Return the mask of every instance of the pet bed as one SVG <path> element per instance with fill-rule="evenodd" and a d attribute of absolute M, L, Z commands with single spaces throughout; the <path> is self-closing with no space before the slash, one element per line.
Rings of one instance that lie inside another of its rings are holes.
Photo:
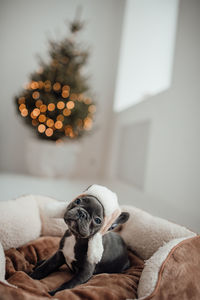
<path fill-rule="evenodd" d="M 56 272 L 41 280 L 34 280 L 27 275 L 39 260 L 49 257 L 58 247 L 59 238 L 67 227 L 61 219 L 50 219 L 45 213 L 45 204 L 56 200 L 45 197 L 30 195 L 16 200 L 0 203 L 0 211 L 1 215 L 0 222 L 0 300 L 7 300 L 22 299 L 28 300 L 53 298 L 61 300 L 66 299 L 78 300 L 83 299 L 137 299 L 151 299 L 155 300 L 170 299 L 200 299 L 200 237 L 191 231 L 181 226 L 153 216 L 134 207 L 125 207 L 121 208 L 130 212 L 130 218 L 128 222 L 118 228 L 118 232 L 124 239 L 130 249 L 129 253 L 132 266 L 122 274 L 101 274 L 93 276 L 88 282 L 73 289 L 58 292 L 52 298 L 47 292 L 57 287 L 72 276 L 67 267 L 63 266 Z"/>

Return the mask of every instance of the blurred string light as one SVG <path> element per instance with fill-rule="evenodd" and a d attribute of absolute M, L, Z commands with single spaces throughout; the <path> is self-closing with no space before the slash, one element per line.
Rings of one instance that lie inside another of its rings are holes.
<path fill-rule="evenodd" d="M 88 82 L 88 76 L 82 74 L 82 68 L 87 62 L 89 55 L 89 50 L 76 41 L 77 32 L 83 28 L 83 22 L 75 18 L 70 24 L 70 38 L 67 37 L 60 41 L 50 41 L 49 46 L 49 53 L 50 59 L 48 63 L 42 60 L 39 68 L 36 72 L 32 73 L 30 82 L 24 85 L 24 90 L 15 99 L 17 106 L 17 110 L 25 122 L 32 127 L 40 138 L 50 140 L 57 141 L 59 144 L 64 138 L 75 139 L 79 138 L 92 129 L 96 108 L 91 98 L 84 96 L 89 92 L 90 88 Z"/>
<path fill-rule="evenodd" d="M 73 139 L 80 137 L 85 131 L 89 131 L 92 130 L 94 114 L 96 111 L 96 107 L 90 98 L 86 98 L 83 94 L 70 93 L 70 85 L 63 85 L 59 82 L 51 83 L 50 80 L 43 81 L 39 80 L 40 81 L 32 81 L 25 85 L 23 95 L 19 97 L 16 100 L 21 116 L 27 120 L 30 120 L 30 124 L 37 130 L 38 134 L 47 138 L 48 139 L 56 140 L 59 144 L 64 136 Z M 48 101 L 46 100 L 48 92 L 50 95 Z M 52 97 L 52 92 L 55 93 L 55 98 Z M 41 68 L 40 72 L 42 72 Z"/>
<path fill-rule="evenodd" d="M 59 109 L 63 109 L 65 107 L 65 103 L 63 101 L 59 101 L 57 104 L 57 108 Z"/>

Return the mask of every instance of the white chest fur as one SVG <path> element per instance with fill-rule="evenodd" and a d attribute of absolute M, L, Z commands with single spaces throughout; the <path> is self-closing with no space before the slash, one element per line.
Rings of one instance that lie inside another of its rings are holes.
<path fill-rule="evenodd" d="M 66 238 L 64 244 L 62 251 L 64 256 L 65 256 L 66 263 L 68 264 L 71 269 L 72 267 L 72 265 L 71 265 L 74 260 L 75 262 L 75 258 L 74 247 L 76 243 L 75 237 L 73 235 L 71 236 Z"/>

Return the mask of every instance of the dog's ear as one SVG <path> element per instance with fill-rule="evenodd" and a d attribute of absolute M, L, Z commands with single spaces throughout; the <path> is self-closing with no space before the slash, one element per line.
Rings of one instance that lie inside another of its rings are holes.
<path fill-rule="evenodd" d="M 122 212 L 119 216 L 114 222 L 108 230 L 108 231 L 112 230 L 118 226 L 118 225 L 123 224 L 128 221 L 130 214 L 127 212 Z"/>

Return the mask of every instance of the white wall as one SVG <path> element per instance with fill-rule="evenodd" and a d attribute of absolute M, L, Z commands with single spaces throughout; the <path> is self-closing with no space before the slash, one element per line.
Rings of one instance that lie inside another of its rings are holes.
<path fill-rule="evenodd" d="M 123 29 L 116 86 L 114 109 L 120 111 L 151 96 L 168 88 L 171 82 L 171 74 L 173 63 L 173 57 L 178 7 L 178 0 L 127 0 L 125 10 Z"/>
<path fill-rule="evenodd" d="M 121 113 L 115 114 L 115 135 L 112 149 L 110 157 L 111 162 L 109 172 L 110 177 L 119 180 L 116 176 L 120 159 L 119 146 L 121 142 L 120 130 L 124 125 L 129 126 L 145 121 L 150 123 L 149 137 L 146 154 L 146 162 L 144 178 L 144 186 L 140 189 L 122 182 L 114 184 L 123 201 L 137 205 L 176 222 L 184 224 L 200 232 L 199 204 L 200 196 L 200 96 L 200 86 L 199 82 L 200 76 L 200 0 L 181 0 L 180 5 L 177 32 L 174 62 L 173 78 L 171 87 L 166 91 L 148 99 L 145 101 L 132 107 Z M 126 158 L 129 167 L 134 174 L 134 161 L 129 154 Z M 130 139 L 128 142 L 129 152 L 134 145 L 134 141 Z"/>
<path fill-rule="evenodd" d="M 26 143 L 31 133 L 29 128 L 25 126 L 15 110 L 13 97 L 27 80 L 29 74 L 38 68 L 37 61 L 35 55 L 40 53 L 44 58 L 48 50 L 47 40 L 49 36 L 60 39 L 65 36 L 67 29 L 64 21 L 73 19 L 77 7 L 80 3 L 83 8 L 83 18 L 86 22 L 85 30 L 81 34 L 80 38 L 86 45 L 90 45 L 91 49 L 91 55 L 88 66 L 88 72 L 91 76 L 90 84 L 95 95 L 95 100 L 97 103 L 97 119 L 94 133 L 82 141 L 82 150 L 79 159 L 79 167 L 77 171 L 77 176 L 93 176 L 98 177 L 101 171 L 103 156 L 104 139 L 106 134 L 110 112 L 112 109 L 112 103 L 111 99 L 113 98 L 115 77 L 121 33 L 121 28 L 124 6 L 124 0 L 83 0 L 38 0 L 34 1 L 28 0 L 0 0 L 0 42 L 1 46 L 0 55 L 0 86 L 0 171 L 27 173 L 27 168 L 25 163 Z"/>

